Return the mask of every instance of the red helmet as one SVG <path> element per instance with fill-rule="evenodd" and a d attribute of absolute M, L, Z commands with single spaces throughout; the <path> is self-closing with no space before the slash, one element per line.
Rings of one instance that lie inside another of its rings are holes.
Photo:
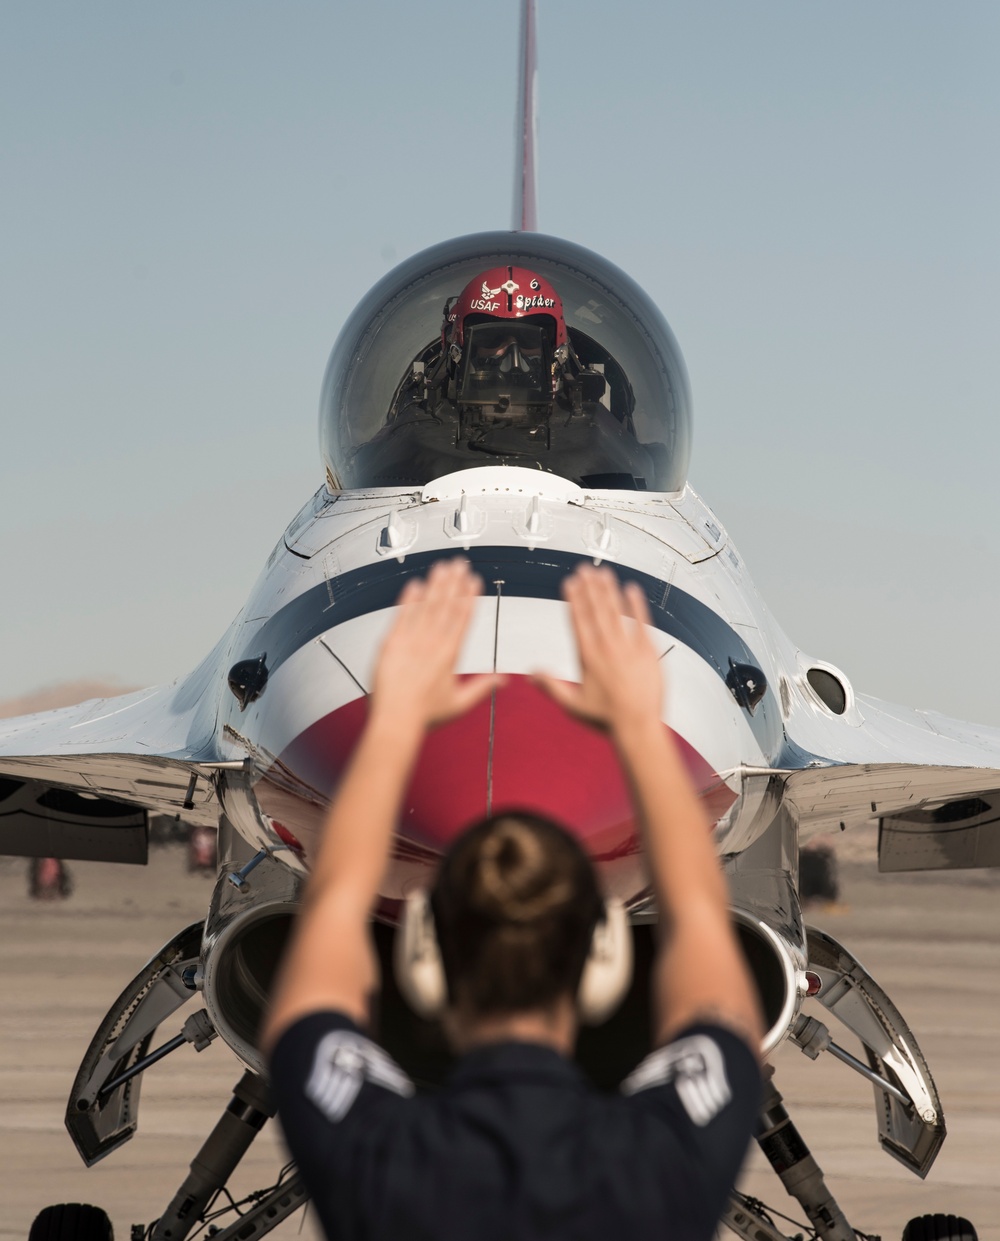
<path fill-rule="evenodd" d="M 549 317 L 555 324 L 555 348 L 566 345 L 568 340 L 562 301 L 553 287 L 546 279 L 527 269 L 508 265 L 487 270 L 470 281 L 447 311 L 445 329 L 447 341 L 461 348 L 464 344 L 466 320 L 471 316 L 513 320 L 542 316 Z"/>

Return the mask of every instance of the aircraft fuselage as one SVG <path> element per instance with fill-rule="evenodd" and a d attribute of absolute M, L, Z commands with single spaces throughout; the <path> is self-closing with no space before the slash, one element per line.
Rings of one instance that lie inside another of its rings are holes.
<path fill-rule="evenodd" d="M 224 695 L 219 734 L 221 758 L 252 757 L 257 776 L 252 798 L 222 797 L 240 834 L 298 867 L 309 865 L 327 802 L 362 724 L 373 663 L 403 584 L 442 556 L 465 554 L 483 579 L 485 590 L 460 662 L 459 673 L 501 672 L 509 679 L 489 703 L 430 735 L 420 755 L 384 896 L 397 901 L 463 826 L 492 811 L 521 805 L 565 822 L 584 840 L 612 892 L 634 905 L 646 887 L 627 790 L 611 745 L 603 736 L 563 715 L 530 681 L 540 669 L 571 680 L 578 678 L 574 645 L 560 591 L 562 581 L 581 559 L 608 561 L 622 577 L 640 582 L 650 603 L 667 689 L 665 724 L 676 734 L 712 822 L 721 825 L 720 849 L 743 769 L 777 766 L 785 742 L 776 695 L 777 671 L 769 660 L 740 560 L 711 514 L 690 489 L 670 496 L 588 491 L 543 472 L 503 466 L 461 471 L 416 490 L 331 493 L 322 489 L 288 530 L 252 595 L 231 647 L 231 663 L 267 679 Z"/>

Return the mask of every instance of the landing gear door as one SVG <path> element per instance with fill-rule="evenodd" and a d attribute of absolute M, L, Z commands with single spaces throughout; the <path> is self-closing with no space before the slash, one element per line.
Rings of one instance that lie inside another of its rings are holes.
<path fill-rule="evenodd" d="M 203 923 L 196 922 L 177 935 L 153 958 L 122 992 L 97 1030 L 77 1074 L 67 1106 L 66 1127 L 83 1161 L 89 1167 L 130 1139 L 137 1129 L 141 1072 L 105 1095 L 101 1089 L 145 1057 L 158 1025 L 196 994 L 184 977 L 185 971 L 197 965 L 201 948 Z"/>
<path fill-rule="evenodd" d="M 860 1039 L 871 1068 L 899 1088 L 913 1102 L 910 1108 L 876 1085 L 874 1089 L 879 1138 L 882 1148 L 920 1177 L 925 1177 L 938 1153 L 947 1133 L 938 1092 L 923 1056 L 907 1024 L 888 996 L 849 952 L 825 932 L 809 927 L 807 931 L 809 966 L 823 981 L 817 998 L 831 1014 Z"/>

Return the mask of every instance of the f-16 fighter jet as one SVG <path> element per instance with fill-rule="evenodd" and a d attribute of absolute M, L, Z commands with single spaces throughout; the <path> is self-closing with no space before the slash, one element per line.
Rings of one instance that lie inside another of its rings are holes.
<path fill-rule="evenodd" d="M 401 903 L 464 824 L 507 805 L 529 808 L 570 825 L 598 864 L 607 892 L 627 906 L 636 961 L 631 993 L 616 1015 L 581 1040 L 579 1060 L 598 1082 L 614 1087 L 648 1051 L 648 969 L 656 918 L 623 779 L 609 742 L 559 711 L 530 681 L 538 669 L 571 682 L 579 677 L 561 582 L 582 561 L 606 564 L 646 594 L 669 695 L 662 726 L 673 731 L 708 812 L 729 879 L 734 919 L 759 989 L 767 1027 L 763 1057 L 790 1039 L 810 1056 L 833 1055 L 872 1083 L 880 1147 L 918 1177 L 926 1176 L 946 1136 L 942 1103 L 913 1033 L 889 997 L 842 944 L 804 923 L 797 890 L 798 844 L 819 833 L 878 822 L 882 871 L 1000 866 L 1000 733 L 864 697 L 838 668 L 803 653 L 775 624 L 726 531 L 687 481 L 692 417 L 685 363 L 667 322 L 642 289 L 614 265 L 574 243 L 535 231 L 533 4 L 524 3 L 516 228 L 446 241 L 405 261 L 379 281 L 348 319 L 333 349 L 321 394 L 322 483 L 279 540 L 239 616 L 193 673 L 170 685 L 6 722 L 0 728 L 0 845 L 6 853 L 144 863 L 148 816 L 167 813 L 219 831 L 219 873 L 205 917 L 158 950 L 112 1007 L 85 1053 L 67 1105 L 66 1126 L 87 1165 L 111 1155 L 136 1134 L 142 1074 L 172 1048 L 222 1039 L 245 1069 L 229 1105 L 170 1203 L 150 1202 L 151 1241 L 183 1241 L 227 1179 L 270 1111 L 257 1028 L 330 796 L 364 719 L 374 659 L 404 584 L 443 557 L 465 555 L 485 584 L 458 671 L 503 673 L 504 685 L 468 716 L 434 732 L 422 748 L 374 928 L 386 979 L 379 1035 L 410 1077 L 433 1084 L 448 1067 L 440 1034 L 409 1011 L 391 982 L 392 931 Z M 853 1241 L 864 1220 L 847 1221 L 770 1081 L 762 1107 L 759 1144 L 823 1241 Z M 305 1193 L 294 1173 L 215 1239 L 259 1237 L 303 1203 Z M 43 1217 L 50 1241 L 98 1241 L 103 1213 L 55 1208 Z M 746 1241 L 782 1241 L 782 1233 L 757 1204 L 734 1197 L 725 1220 Z M 912 1241 L 959 1241 L 966 1224 L 941 1215 L 913 1225 Z"/>

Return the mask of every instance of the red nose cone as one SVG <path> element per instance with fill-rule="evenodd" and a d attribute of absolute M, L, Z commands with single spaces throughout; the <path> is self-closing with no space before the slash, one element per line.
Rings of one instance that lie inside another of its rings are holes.
<path fill-rule="evenodd" d="M 570 718 L 525 677 L 513 677 L 495 696 L 495 703 L 485 702 L 463 717 L 431 732 L 425 740 L 405 801 L 400 828 L 400 857 L 430 864 L 467 825 L 489 813 L 520 807 L 557 820 L 575 833 L 596 862 L 603 863 L 604 877 L 616 896 L 634 898 L 645 886 L 628 790 L 614 750 L 604 735 Z M 335 787 L 363 724 L 367 700 L 359 698 L 316 722 L 287 747 L 270 773 L 255 787 L 263 811 L 284 824 L 293 823 L 308 860 L 322 815 L 324 796 Z M 714 822 L 732 803 L 734 795 L 698 753 L 678 737 L 682 755 Z M 302 799 L 303 784 L 315 791 L 315 798 Z M 290 793 L 290 775 L 299 791 Z"/>

